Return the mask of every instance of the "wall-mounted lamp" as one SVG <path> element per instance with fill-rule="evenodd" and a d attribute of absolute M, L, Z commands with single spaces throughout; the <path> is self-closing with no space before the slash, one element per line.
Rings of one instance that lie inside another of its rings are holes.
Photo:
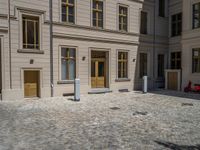
<path fill-rule="evenodd" d="M 30 59 L 30 64 L 33 64 L 34 63 L 34 59 Z"/>
<path fill-rule="evenodd" d="M 136 59 L 133 59 L 133 62 L 136 62 Z"/>
<path fill-rule="evenodd" d="M 84 55 L 82 58 L 82 61 L 85 61 L 86 57 Z"/>

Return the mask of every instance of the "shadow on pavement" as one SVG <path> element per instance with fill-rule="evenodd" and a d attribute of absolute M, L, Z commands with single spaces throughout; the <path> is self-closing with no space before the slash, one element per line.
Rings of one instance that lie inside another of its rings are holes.
<path fill-rule="evenodd" d="M 200 100 L 200 93 L 186 93 L 178 91 L 173 91 L 167 90 L 157 89 L 159 90 L 149 91 L 149 93 L 163 95 L 176 97 L 185 98 L 197 100 Z"/>
<path fill-rule="evenodd" d="M 162 147 L 168 148 L 172 150 L 200 150 L 200 145 L 191 146 L 187 145 L 180 145 L 168 142 L 155 141 L 153 141 L 159 145 L 164 146 Z"/>

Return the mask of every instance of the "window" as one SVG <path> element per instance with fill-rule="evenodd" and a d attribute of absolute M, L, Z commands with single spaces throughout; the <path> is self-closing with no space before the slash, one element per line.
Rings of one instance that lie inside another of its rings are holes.
<path fill-rule="evenodd" d="M 181 52 L 172 52 L 171 55 L 171 69 L 181 69 Z"/>
<path fill-rule="evenodd" d="M 118 78 L 128 78 L 128 52 L 118 52 Z"/>
<path fill-rule="evenodd" d="M 22 16 L 23 26 L 22 24 L 23 32 L 23 48 L 26 49 L 38 49 L 40 48 L 39 43 L 39 31 L 40 33 L 39 28 L 39 17 L 37 17 L 24 15 Z"/>
<path fill-rule="evenodd" d="M 165 61 L 164 60 L 164 54 L 159 54 L 158 57 L 158 78 L 163 78 L 164 76 L 164 67 L 165 69 L 164 65 Z"/>
<path fill-rule="evenodd" d="M 193 62 L 193 73 L 200 73 L 200 48 L 195 48 L 197 49 L 193 49 L 193 60 L 192 58 Z"/>
<path fill-rule="evenodd" d="M 74 48 L 61 48 L 61 79 L 64 80 L 74 80 L 76 75 L 76 49 Z"/>
<path fill-rule="evenodd" d="M 171 21 L 171 35 L 172 37 L 181 35 L 182 29 L 182 13 L 177 14 L 173 15 L 172 14 Z"/>
<path fill-rule="evenodd" d="M 74 0 L 62 0 L 62 22 L 66 22 L 73 23 L 75 22 L 75 7 Z"/>
<path fill-rule="evenodd" d="M 140 53 L 140 76 L 141 78 L 146 75 L 147 75 L 147 54 L 145 53 Z"/>
<path fill-rule="evenodd" d="M 141 19 L 140 32 L 142 34 L 147 34 L 147 12 L 141 11 Z"/>
<path fill-rule="evenodd" d="M 200 28 L 200 2 L 195 4 L 193 6 L 193 29 Z"/>
<path fill-rule="evenodd" d="M 165 17 L 165 0 L 159 0 L 159 16 L 161 17 Z"/>
<path fill-rule="evenodd" d="M 127 31 L 128 27 L 128 8 L 127 7 L 119 6 L 119 30 L 123 31 Z"/>
<path fill-rule="evenodd" d="M 103 1 L 97 0 L 93 0 L 93 15 L 92 13 L 93 17 L 93 26 L 96 27 L 103 28 Z"/>

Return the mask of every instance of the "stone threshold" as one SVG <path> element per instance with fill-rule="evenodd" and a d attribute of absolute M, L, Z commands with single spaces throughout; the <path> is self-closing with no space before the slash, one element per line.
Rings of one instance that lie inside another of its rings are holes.
<path fill-rule="evenodd" d="M 87 93 L 90 94 L 101 94 L 110 93 L 113 91 L 107 88 L 95 88 L 97 89 L 93 89 Z"/>

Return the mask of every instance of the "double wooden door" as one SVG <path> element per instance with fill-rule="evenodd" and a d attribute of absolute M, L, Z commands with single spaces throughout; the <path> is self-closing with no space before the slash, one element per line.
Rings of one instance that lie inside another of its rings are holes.
<path fill-rule="evenodd" d="M 93 59 L 91 63 L 91 84 L 92 88 L 105 88 L 106 84 L 106 63 L 105 59 Z"/>

